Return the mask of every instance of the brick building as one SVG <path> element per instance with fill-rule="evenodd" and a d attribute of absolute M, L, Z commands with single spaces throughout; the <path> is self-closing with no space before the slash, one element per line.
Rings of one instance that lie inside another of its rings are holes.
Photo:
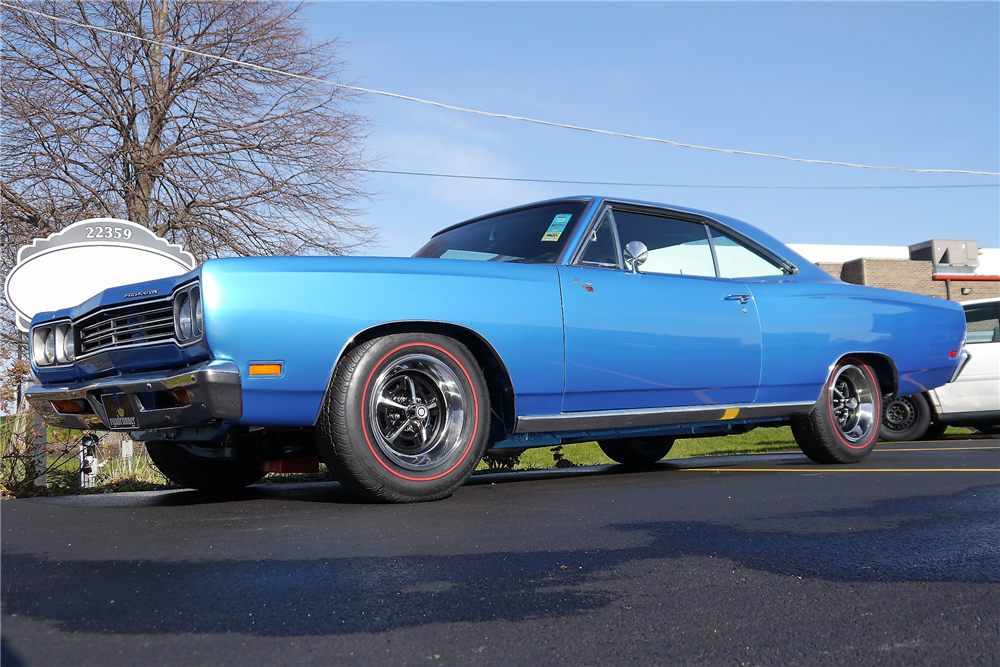
<path fill-rule="evenodd" d="M 1000 249 L 982 248 L 974 241 L 932 240 L 910 246 L 865 246 L 798 244 L 789 244 L 792 249 L 814 262 L 829 273 L 845 282 L 917 293 L 957 301 L 994 297 L 1000 297 Z"/>

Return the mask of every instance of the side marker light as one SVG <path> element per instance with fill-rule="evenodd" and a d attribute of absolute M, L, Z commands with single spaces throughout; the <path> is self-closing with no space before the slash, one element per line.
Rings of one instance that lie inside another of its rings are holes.
<path fill-rule="evenodd" d="M 277 376 L 282 374 L 283 366 L 281 363 L 251 363 L 249 366 L 249 376 Z"/>

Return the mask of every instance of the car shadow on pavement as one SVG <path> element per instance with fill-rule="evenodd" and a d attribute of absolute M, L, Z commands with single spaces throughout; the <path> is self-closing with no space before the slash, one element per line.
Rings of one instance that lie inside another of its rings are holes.
<path fill-rule="evenodd" d="M 4 665 L 4 667 L 20 667 L 25 664 L 24 660 L 21 657 L 9 644 L 4 637 L 0 637 L 0 664 Z"/>
<path fill-rule="evenodd" d="M 353 496 L 337 482 L 331 481 L 288 482 L 252 485 L 240 490 L 215 492 L 184 489 L 43 497 L 35 501 L 44 503 L 67 506 L 112 508 L 167 507 L 184 507 L 244 502 L 270 498 L 344 504 L 363 504 L 367 502 Z"/>
<path fill-rule="evenodd" d="M 263 636 L 298 636 L 382 632 L 431 624 L 571 616 L 610 606 L 622 599 L 616 572 L 680 567 L 685 559 L 700 558 L 779 576 L 840 582 L 1000 582 L 1000 530 L 995 519 L 1000 501 L 1000 486 L 975 487 L 953 495 L 900 498 L 882 501 L 863 511 L 857 508 L 782 516 L 785 527 L 768 520 L 752 529 L 699 521 L 649 521 L 607 526 L 630 537 L 627 547 L 604 549 L 508 551 L 451 555 L 414 555 L 288 560 L 50 560 L 35 554 L 2 554 L 2 596 L 4 614 L 49 621 L 65 632 L 133 634 L 188 633 L 238 633 Z"/>
<path fill-rule="evenodd" d="M 337 481 L 300 481 L 255 484 L 236 491 L 213 492 L 188 489 L 44 497 L 42 502 L 60 505 L 87 507 L 180 507 L 232 503 L 266 499 L 276 499 L 320 503 L 355 505 L 374 504 L 371 500 L 359 498 L 348 491 Z M 698 468 L 764 464 L 788 466 L 816 465 L 800 453 L 771 453 L 755 455 L 719 456 L 664 460 L 639 469 L 621 465 L 599 465 L 499 472 L 485 472 L 473 475 L 465 485 L 471 487 L 587 477 L 664 473 Z"/>

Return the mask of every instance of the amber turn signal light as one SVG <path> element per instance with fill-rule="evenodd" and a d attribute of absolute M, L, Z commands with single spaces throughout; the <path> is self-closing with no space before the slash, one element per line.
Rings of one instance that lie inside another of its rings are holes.
<path fill-rule="evenodd" d="M 181 406 L 185 406 L 190 404 L 191 400 L 189 392 L 183 388 L 177 388 L 172 391 L 173 395 Z"/>
<path fill-rule="evenodd" d="M 63 414 L 80 414 L 86 411 L 86 406 L 81 401 L 75 400 L 62 400 L 58 401 L 52 401 L 51 404 L 56 411 Z"/>
<path fill-rule="evenodd" d="M 282 364 L 278 363 L 251 363 L 249 366 L 249 376 L 274 376 L 281 375 L 282 371 Z"/>

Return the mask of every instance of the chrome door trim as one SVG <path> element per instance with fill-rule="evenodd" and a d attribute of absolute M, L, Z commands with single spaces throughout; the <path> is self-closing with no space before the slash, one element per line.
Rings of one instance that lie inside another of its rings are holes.
<path fill-rule="evenodd" d="M 513 434 L 542 433 L 641 427 L 736 420 L 772 417 L 781 417 L 810 412 L 815 405 L 814 401 L 759 404 L 734 404 L 624 410 L 593 411 L 547 415 L 517 417 Z"/>

